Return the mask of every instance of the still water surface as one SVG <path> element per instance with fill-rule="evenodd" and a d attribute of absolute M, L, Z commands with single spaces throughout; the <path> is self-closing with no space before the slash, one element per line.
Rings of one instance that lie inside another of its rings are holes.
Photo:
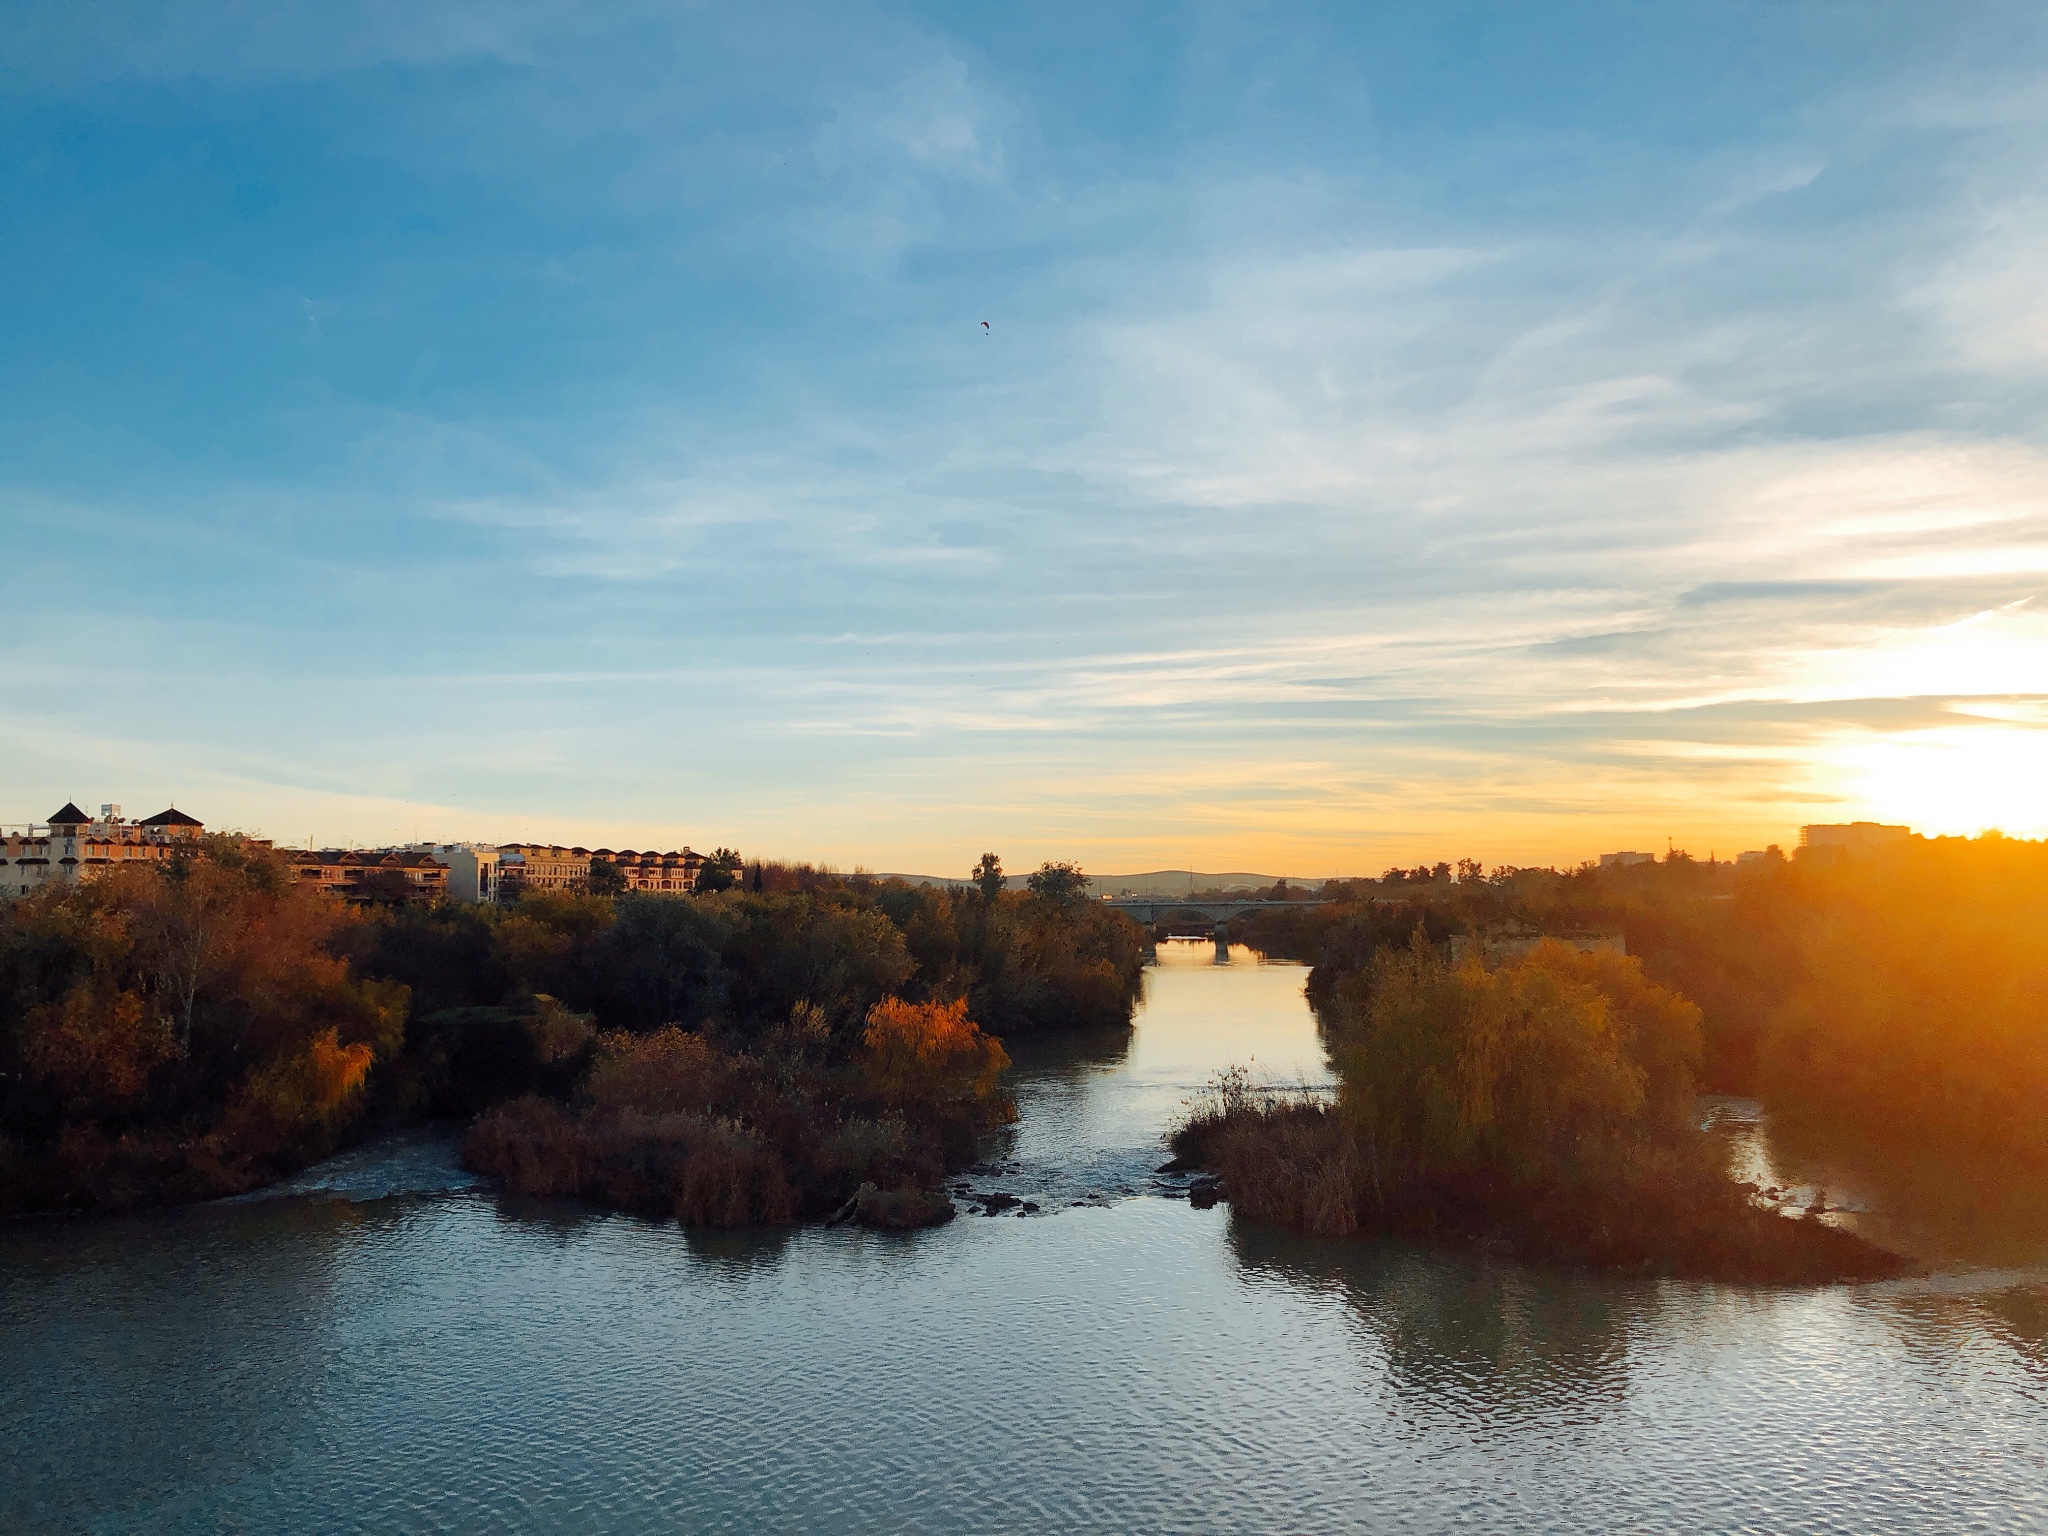
<path fill-rule="evenodd" d="M 710 1237 L 556 1203 L 503 1203 L 453 1166 L 446 1140 L 417 1136 L 336 1161 L 273 1197 L 127 1219 L 27 1223 L 0 1230 L 0 1531 L 1389 1530 L 2039 1530 L 2048 1527 L 2048 1268 L 1951 1269 L 1932 1278 L 1860 1288 L 1772 1291 L 1586 1276 L 1395 1244 L 1315 1242 L 1190 1209 L 1153 1176 L 1162 1128 L 1217 1067 L 1252 1058 L 1272 1078 L 1318 1080 L 1325 1068 L 1295 968 L 1204 945 L 1165 945 L 1134 1032 L 1017 1052 L 1021 1124 L 976 1184 L 1038 1199 L 1042 1215 L 980 1217 L 911 1235 L 812 1229 Z"/>

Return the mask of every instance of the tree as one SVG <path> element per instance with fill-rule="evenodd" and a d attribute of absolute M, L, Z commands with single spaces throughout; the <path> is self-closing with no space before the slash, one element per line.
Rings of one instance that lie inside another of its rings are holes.
<path fill-rule="evenodd" d="M 745 864 L 738 852 L 721 846 L 708 857 L 698 873 L 696 887 L 698 891 L 711 892 L 728 890 L 734 887 Z"/>
<path fill-rule="evenodd" d="M 1005 879 L 999 857 L 993 853 L 984 853 L 970 874 L 986 902 L 993 903 L 1003 890 Z"/>
<path fill-rule="evenodd" d="M 197 997 L 248 916 L 237 910 L 246 888 L 239 869 L 230 868 L 219 858 L 193 856 L 174 859 L 159 872 L 160 878 L 139 884 L 133 922 L 144 964 L 153 977 L 155 992 L 165 1005 L 179 1059 L 189 1056 Z"/>
<path fill-rule="evenodd" d="M 1034 894 L 1059 906 L 1071 906 L 1084 899 L 1089 891 L 1088 879 L 1078 864 L 1069 861 L 1053 862 L 1049 861 L 1027 879 L 1028 888 Z"/>
<path fill-rule="evenodd" d="M 721 949 L 735 925 L 720 904 L 675 901 L 656 895 L 638 894 L 619 900 L 614 923 L 592 939 L 590 971 L 605 1021 L 642 1031 L 671 1023 L 693 1025 L 718 1012 L 724 1003 L 728 981 L 721 960 Z"/>
<path fill-rule="evenodd" d="M 586 883 L 588 893 L 595 896 L 614 896 L 622 894 L 627 890 L 627 881 L 623 870 L 612 860 L 593 859 Z"/>
<path fill-rule="evenodd" d="M 968 1016 L 966 1001 L 911 1003 L 891 995 L 874 1005 L 867 1014 L 863 1041 L 868 1050 L 867 1071 L 891 1102 L 916 1104 L 960 1098 L 987 1101 L 995 1096 L 1001 1072 L 1011 1063 L 999 1040 L 986 1034 Z"/>
<path fill-rule="evenodd" d="M 420 889 L 400 869 L 380 869 L 367 872 L 353 883 L 352 898 L 370 906 L 397 908 L 410 904 L 421 895 Z"/>

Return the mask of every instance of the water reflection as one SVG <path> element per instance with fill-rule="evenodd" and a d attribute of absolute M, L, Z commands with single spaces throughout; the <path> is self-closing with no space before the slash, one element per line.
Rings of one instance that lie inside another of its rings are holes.
<path fill-rule="evenodd" d="M 0 1229 L 0 1336 L 7 1341 L 0 1381 L 0 1425 L 5 1425 L 7 1475 L 0 1478 L 0 1529 L 75 1528 L 82 1513 L 152 1503 L 222 1480 L 255 1476 L 287 1462 L 304 1437 L 331 1355 L 327 1333 L 339 1271 L 375 1214 L 345 1203 L 322 1202 L 237 1210 L 210 1208 L 115 1220 L 38 1220 Z M 221 1305 L 224 1278 L 236 1304 Z M 113 1465 L 124 1475 L 110 1484 L 104 1473 Z"/>
<path fill-rule="evenodd" d="M 1151 1173 L 1166 1156 L 1161 1134 L 1183 1115 L 1189 1102 L 1221 1069 L 1244 1064 L 1278 1081 L 1328 1081 L 1328 1068 L 1320 1037 L 1303 998 L 1306 966 L 1268 963 L 1243 946 L 1224 950 L 1205 940 L 1160 942 L 1146 976 L 1145 995 L 1130 1028 L 1083 1034 L 1020 1038 L 1006 1043 L 1014 1061 L 1010 1081 L 1020 1109 L 1019 1123 L 994 1141 L 992 1156 L 1002 1188 L 1055 1209 L 1161 1191 Z"/>
<path fill-rule="evenodd" d="M 1339 1297 L 1376 1345 L 1390 1385 L 1418 1411 L 1452 1415 L 1472 1429 L 1501 1434 L 1535 1417 L 1554 1425 L 1593 1421 L 1623 1403 L 1628 1379 L 1630 1333 L 1649 1297 L 1642 1285 L 1492 1261 L 1478 1254 L 1425 1249 L 1393 1241 L 1322 1242 L 1242 1220 L 1230 1223 L 1231 1246 L 1248 1279 Z"/>
<path fill-rule="evenodd" d="M 1933 1152 L 1873 1145 L 1859 1138 L 1773 1120 L 1754 1100 L 1703 1098 L 1704 1122 L 1728 1139 L 1732 1176 L 1776 1192 L 1786 1209 L 1805 1209 L 1824 1202 L 1828 1220 L 1935 1270 L 2048 1267 L 2048 1182 L 2002 1158 L 1948 1150 Z"/>
<path fill-rule="evenodd" d="M 558 1202 L 451 1189 L 447 1149 L 418 1137 L 310 1174 L 292 1198 L 130 1219 L 0 1227 L 0 1530 L 194 1531 L 1187 1529 L 1252 1532 L 1381 1529 L 2048 1529 L 2048 1287 L 2039 1275 L 1949 1275 L 1869 1287 L 1787 1291 L 1673 1284 L 1530 1269 L 1467 1252 L 1310 1239 L 1151 1198 L 1031 1221 L 970 1218 L 911 1235 L 814 1228 L 702 1233 Z M 1018 1125 L 1002 1179 L 1124 1180 L 1140 1195 L 1179 1102 L 1223 1066 L 1255 1059 L 1275 1076 L 1323 1069 L 1299 967 L 1268 966 L 1203 944 L 1165 947 L 1134 1028 L 1077 1040 L 1017 1042 Z M 409 1179 L 431 1193 L 383 1198 Z"/>
<path fill-rule="evenodd" d="M 683 1246 L 694 1268 L 730 1280 L 750 1280 L 776 1271 L 786 1259 L 797 1229 L 790 1227 L 733 1230 L 681 1228 Z"/>
<path fill-rule="evenodd" d="M 1117 1069 L 1126 1061 L 1135 1031 L 1130 1024 L 1106 1028 L 1065 1031 L 1049 1035 L 1014 1036 L 1003 1043 L 1012 1061 L 1012 1080 L 1029 1082 L 1066 1081 L 1078 1082 L 1090 1074 Z"/>
<path fill-rule="evenodd" d="M 2008 1346 L 2041 1387 L 2048 1388 L 2048 1284 L 2007 1288 L 1989 1293 L 1978 1299 L 1980 1321 L 1988 1333 Z"/>
<path fill-rule="evenodd" d="M 1940 1155 L 1877 1146 L 1797 1126 L 1773 1125 L 1770 1138 L 1771 1154 L 1780 1169 L 1793 1181 L 1827 1186 L 1832 1202 L 1858 1207 L 1843 1223 L 1879 1244 L 1906 1253 L 1932 1268 L 2048 1266 L 2048 1181 L 2001 1158 L 1950 1153 Z"/>

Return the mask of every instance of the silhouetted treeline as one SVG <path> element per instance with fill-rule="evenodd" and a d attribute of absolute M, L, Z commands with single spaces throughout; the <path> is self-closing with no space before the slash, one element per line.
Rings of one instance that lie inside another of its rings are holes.
<path fill-rule="evenodd" d="M 1926 840 L 1853 857 L 1712 865 L 1684 857 L 1612 869 L 1510 871 L 1444 883 L 1426 894 L 1398 893 L 1375 882 L 1356 882 L 1336 904 L 1260 915 L 1237 930 L 1244 943 L 1312 964 L 1311 998 L 1319 1004 L 1387 947 L 1405 948 L 1418 925 L 1439 944 L 1457 935 L 1619 934 L 1648 978 L 1697 1004 L 1702 1014 L 1702 1086 L 1763 1097 L 1778 1114 L 1881 1143 L 1968 1144 L 2048 1165 L 2048 844 L 1989 836 Z"/>
<path fill-rule="evenodd" d="M 697 897 L 529 893 L 507 907 L 407 906 L 356 911 L 294 883 L 286 866 L 266 851 L 219 838 L 198 857 L 25 898 L 0 909 L 0 1211 L 201 1198 L 257 1186 L 330 1150 L 350 1132 L 420 1114 L 463 1118 L 529 1095 L 560 1109 L 521 1111 L 534 1126 L 562 1116 L 616 1149 L 622 1124 L 670 1112 L 626 1084 L 640 1065 L 657 1077 L 685 1057 L 635 1042 L 687 1036 L 705 1051 L 696 1080 L 727 1095 L 674 1110 L 738 1128 L 684 1136 L 707 1168 L 752 1137 L 774 1145 L 795 1210 L 809 1210 L 845 1182 L 834 1158 L 870 1142 L 877 1177 L 921 1178 L 971 1152 L 973 1135 L 1004 1103 L 990 1083 L 963 1097 L 944 1078 L 890 1069 L 889 1029 L 920 1019 L 931 1051 L 956 1065 L 1004 1033 L 1128 1024 L 1140 985 L 1143 936 L 1129 921 L 1052 883 L 1045 893 L 955 893 L 774 865 L 741 870 L 733 888 Z M 571 1184 L 625 1202 L 626 1184 L 578 1175 Z M 782 1209 L 775 1194 L 747 1206 L 757 1215 Z M 843 1119 L 851 1139 L 821 1153 Z M 917 1082 L 936 1097 L 913 1105 Z"/>

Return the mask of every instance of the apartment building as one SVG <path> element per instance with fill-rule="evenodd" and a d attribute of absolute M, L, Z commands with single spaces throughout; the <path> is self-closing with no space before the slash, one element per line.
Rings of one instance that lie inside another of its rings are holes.
<path fill-rule="evenodd" d="M 609 862 L 618 869 L 629 891 L 683 893 L 695 890 L 699 874 L 705 862 L 705 857 L 685 847 L 681 850 L 665 852 L 599 849 L 594 851 L 592 860 Z"/>
<path fill-rule="evenodd" d="M 567 848 L 556 845 L 508 844 L 496 849 L 496 890 L 501 899 L 513 899 L 522 890 L 588 890 L 593 866 L 602 862 L 618 870 L 627 891 L 678 894 L 694 891 L 706 858 L 690 849 L 655 851 Z"/>
<path fill-rule="evenodd" d="M 556 845 L 508 844 L 497 849 L 498 892 L 502 899 L 510 899 L 523 890 L 587 890 L 593 851 L 582 848 L 566 848 Z"/>
<path fill-rule="evenodd" d="M 408 845 L 408 851 L 428 853 L 447 868 L 447 897 L 452 900 L 468 902 L 489 902 L 497 899 L 500 874 L 501 850 L 495 846 L 471 843 L 423 844 Z"/>
<path fill-rule="evenodd" d="M 103 804 L 95 818 L 68 801 L 44 823 L 30 823 L 0 830 L 0 897 L 17 898 L 54 884 L 73 884 L 119 868 L 162 861 L 193 850 L 204 830 L 202 822 L 173 807 L 137 822 L 124 819 L 120 804 Z"/>
<path fill-rule="evenodd" d="M 401 899 L 430 902 L 442 899 L 448 894 L 449 868 L 428 853 L 411 850 L 280 850 L 290 862 L 298 881 L 355 903 Z"/>

